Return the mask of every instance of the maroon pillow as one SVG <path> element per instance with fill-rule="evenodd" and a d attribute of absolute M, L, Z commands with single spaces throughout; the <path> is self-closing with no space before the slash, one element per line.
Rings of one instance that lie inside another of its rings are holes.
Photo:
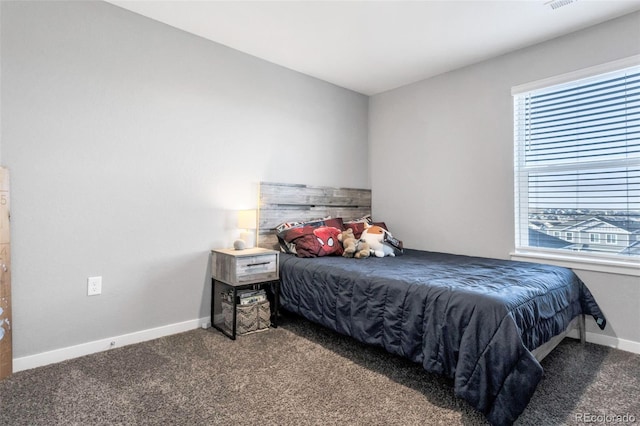
<path fill-rule="evenodd" d="M 276 227 L 277 237 L 282 251 L 286 253 L 297 254 L 297 243 L 294 238 L 290 237 L 288 242 L 286 237 L 289 232 L 295 229 L 306 228 L 304 227 L 316 228 L 324 226 L 336 228 L 341 231 L 343 228 L 343 223 L 342 218 L 335 218 L 331 219 L 327 218 L 328 219 L 318 219 L 306 222 L 290 222 L 284 223 Z M 300 243 L 304 244 L 304 240 L 300 240 Z M 298 235 L 292 232 L 291 236 Z M 312 243 L 306 243 L 307 246 Z"/>
<path fill-rule="evenodd" d="M 318 257 L 332 255 L 342 255 L 343 249 L 338 237 L 343 230 L 330 226 L 305 226 L 284 230 L 282 237 L 284 241 L 291 244 L 295 244 L 295 254 L 299 257 Z"/>

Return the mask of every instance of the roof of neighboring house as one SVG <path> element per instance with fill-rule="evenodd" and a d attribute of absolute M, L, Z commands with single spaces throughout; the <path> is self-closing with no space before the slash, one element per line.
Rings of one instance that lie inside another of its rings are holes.
<path fill-rule="evenodd" d="M 640 240 L 634 242 L 627 247 L 620 251 L 620 254 L 636 256 L 640 256 Z"/>
<path fill-rule="evenodd" d="M 559 221 L 539 220 L 533 220 L 529 222 L 530 226 L 532 224 L 541 229 L 551 230 L 552 229 L 557 228 L 558 230 L 562 228 L 564 223 L 564 222 Z"/>
<path fill-rule="evenodd" d="M 604 223 L 617 228 L 625 232 L 631 233 L 640 232 L 640 221 L 631 220 L 627 218 L 606 217 L 599 216 L 593 217 L 575 224 L 569 225 L 561 229 L 565 231 L 573 231 L 578 232 L 587 231 Z"/>
<path fill-rule="evenodd" d="M 571 243 L 537 230 L 529 228 L 529 246 L 534 247 L 557 248 L 565 248 L 572 244 Z"/>
<path fill-rule="evenodd" d="M 627 218 L 603 217 L 597 217 L 602 221 L 609 224 L 620 228 L 632 233 L 640 232 L 640 221 L 636 220 L 632 220 Z"/>

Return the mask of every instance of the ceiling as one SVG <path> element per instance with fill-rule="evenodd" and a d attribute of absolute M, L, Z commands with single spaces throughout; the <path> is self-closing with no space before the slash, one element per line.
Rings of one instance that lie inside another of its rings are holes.
<path fill-rule="evenodd" d="M 108 0 L 113 4 L 175 27 L 271 62 L 367 95 L 372 95 L 563 35 L 640 9 L 640 0 L 556 0 L 552 3 L 570 3 L 553 9 L 547 0 L 459 1 L 365 1 L 202 1 L 177 0 L 169 1 L 142 1 Z"/>

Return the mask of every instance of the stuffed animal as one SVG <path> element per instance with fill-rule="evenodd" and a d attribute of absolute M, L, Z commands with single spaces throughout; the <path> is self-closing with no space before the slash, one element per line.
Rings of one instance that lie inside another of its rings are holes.
<path fill-rule="evenodd" d="M 361 235 L 361 240 L 365 241 L 369 246 L 373 255 L 377 257 L 395 256 L 394 249 L 392 246 L 384 243 L 385 235 L 389 232 L 379 226 L 374 225 L 372 226 L 367 226 Z"/>
<path fill-rule="evenodd" d="M 354 237 L 353 229 L 349 228 L 338 236 L 338 240 L 342 242 L 343 248 L 343 252 L 342 256 L 352 258 L 365 258 L 370 256 L 370 249 L 369 245 L 365 242 L 361 240 Z"/>

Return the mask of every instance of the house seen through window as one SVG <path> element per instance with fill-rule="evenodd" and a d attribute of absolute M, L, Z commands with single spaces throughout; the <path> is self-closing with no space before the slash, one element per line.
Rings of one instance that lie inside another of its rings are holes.
<path fill-rule="evenodd" d="M 561 251 L 573 254 L 633 259 L 640 259 L 640 60 L 636 57 L 619 63 L 617 68 L 599 67 L 595 76 L 590 69 L 577 73 L 581 78 L 562 77 L 514 88 L 516 248 L 533 251 Z"/>

